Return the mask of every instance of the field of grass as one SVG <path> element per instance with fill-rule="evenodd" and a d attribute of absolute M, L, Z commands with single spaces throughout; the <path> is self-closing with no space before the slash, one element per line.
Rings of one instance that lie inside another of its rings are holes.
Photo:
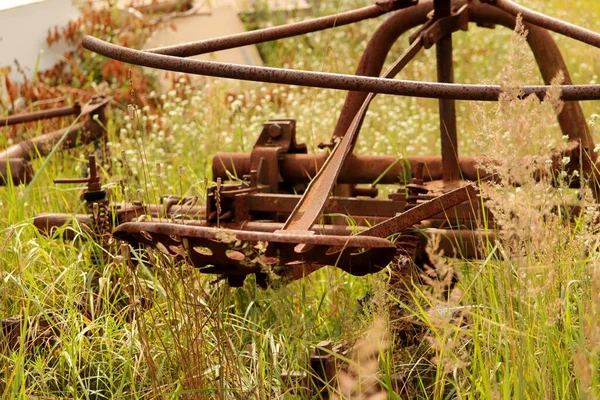
<path fill-rule="evenodd" d="M 388 288 L 389 271 L 357 279 L 330 266 L 289 285 L 263 291 L 249 278 L 243 288 L 230 289 L 191 268 L 162 260 L 153 267 L 130 265 L 122 254 L 115 255 L 100 267 L 91 263 L 98 246 L 86 240 L 69 241 L 41 236 L 32 225 L 33 216 L 42 212 L 83 212 L 78 187 L 53 185 L 53 177 L 80 177 L 91 147 L 55 154 L 42 169 L 43 159 L 33 163 L 39 177 L 29 186 L 0 187 L 0 320 L 18 314 L 30 323 L 21 325 L 21 345 L 39 321 L 49 321 L 57 338 L 39 346 L 7 349 L 0 345 L 0 399 L 216 398 L 295 398 L 297 386 L 280 378 L 285 371 L 306 372 L 309 350 L 322 340 L 353 343 L 376 323 L 370 342 L 380 353 L 379 373 L 384 387 L 392 375 L 402 375 L 405 387 L 396 392 L 389 388 L 389 398 L 555 399 L 600 397 L 600 260 L 594 210 L 585 213 L 573 225 L 565 226 L 550 210 L 573 193 L 526 181 L 520 189 L 489 189 L 490 204 L 508 233 L 502 242 L 487 243 L 488 258 L 477 262 L 436 257 L 434 283 L 409 282 L 411 296 L 400 297 Z M 152 109 L 125 102 L 115 104 L 106 128 L 108 137 L 102 175 L 117 201 L 137 199 L 158 204 L 160 194 L 195 195 L 204 200 L 205 179 L 210 180 L 211 156 L 218 151 L 250 151 L 264 121 L 285 116 L 297 119 L 299 141 L 307 143 L 310 153 L 330 137 L 346 93 L 334 91 L 206 79 L 189 81 L 183 78 L 167 93 L 159 95 L 160 107 Z M 512 161 L 524 141 L 541 150 L 560 144 L 561 137 L 550 106 L 511 101 L 501 106 L 457 102 L 461 154 L 500 154 Z M 430 100 L 378 95 L 368 113 L 355 151 L 362 154 L 420 155 L 440 153 L 437 104 Z M 260 46 L 267 65 L 322 71 L 353 73 L 364 46 L 381 19 Z M 507 64 L 528 74 L 533 57 L 514 50 L 520 43 L 509 30 L 473 27 L 455 35 L 456 81 L 472 83 L 494 80 Z M 521 4 L 600 32 L 600 2 L 593 0 L 539 0 Z M 600 72 L 600 51 L 555 35 L 576 83 L 597 83 Z M 434 50 L 421 53 L 398 77 L 404 79 L 435 80 Z M 355 0 L 317 3 L 313 12 L 320 15 L 371 3 Z M 399 344 L 391 326 L 413 325 L 415 336 Z M 599 142 L 595 125 L 600 102 L 588 102 L 583 108 Z M 373 295 L 372 306 L 359 311 L 356 301 L 366 294 Z M 459 284 L 445 297 L 448 276 L 460 276 Z M 407 41 L 403 37 L 391 51 L 390 60 L 402 53 Z M 0 146 L 9 141 L 0 127 Z M 589 206 L 588 194 L 575 201 Z M 536 84 L 540 78 L 534 73 L 528 82 Z M 389 316 L 402 315 L 401 322 Z"/>

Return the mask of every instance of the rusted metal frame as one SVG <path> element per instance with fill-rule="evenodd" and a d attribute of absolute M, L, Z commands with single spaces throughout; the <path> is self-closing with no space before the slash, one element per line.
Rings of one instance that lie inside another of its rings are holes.
<path fill-rule="evenodd" d="M 480 0 L 484 3 L 488 3 L 514 16 L 521 15 L 524 21 L 529 23 L 552 31 L 595 47 L 600 48 L 600 34 L 598 33 L 558 19 L 553 17 L 548 16 L 520 5 L 509 0 Z"/>
<path fill-rule="evenodd" d="M 329 197 L 323 212 L 325 214 L 342 214 L 353 218 L 357 225 L 361 225 L 359 218 L 368 218 L 372 220 L 391 218 L 404 211 L 406 203 L 404 199 L 399 200 L 385 199 L 362 199 L 339 197 Z M 288 214 L 295 208 L 300 198 L 300 195 L 260 193 L 254 193 L 247 196 L 248 208 L 251 213 L 275 213 Z M 474 221 L 481 220 L 482 212 L 480 207 L 475 207 L 470 203 L 466 202 L 429 217 L 437 226 L 441 223 L 454 221 L 457 223 L 470 224 Z M 488 219 L 492 219 L 492 215 L 488 213 Z M 427 200 L 419 200 L 423 202 Z"/>
<path fill-rule="evenodd" d="M 502 91 L 501 87 L 496 85 L 450 84 L 411 81 L 319 72 L 290 70 L 279 68 L 251 66 L 182 58 L 142 52 L 109 43 L 87 35 L 82 42 L 83 47 L 98 54 L 131 64 L 163 70 L 232 79 L 342 90 L 357 91 L 425 98 L 483 101 L 497 101 Z M 581 100 L 600 100 L 600 84 L 561 86 L 561 99 L 566 101 Z M 535 95 L 542 99 L 551 87 L 547 85 L 523 86 L 523 96 Z"/>
<path fill-rule="evenodd" d="M 161 204 L 149 204 L 145 205 L 135 202 L 134 203 L 118 204 L 111 204 L 110 208 L 111 212 L 111 220 L 116 226 L 122 223 L 133 221 L 142 216 L 148 216 L 156 222 L 170 221 L 185 218 L 186 221 L 192 221 L 206 223 L 205 217 L 205 207 L 196 205 L 180 205 L 174 204 L 167 207 Z M 44 213 L 36 215 L 33 220 L 34 226 L 41 232 L 47 235 L 51 235 L 55 229 L 65 226 L 76 220 L 85 232 L 91 233 L 92 221 L 89 214 Z"/>
<path fill-rule="evenodd" d="M 287 38 L 350 24 L 367 19 L 376 18 L 387 13 L 417 4 L 417 0 L 390 0 L 386 1 L 379 1 L 373 5 L 354 10 L 314 19 L 273 27 L 260 29 L 242 33 L 211 39 L 170 46 L 151 49 L 145 51 L 151 53 L 168 55 L 180 57 L 187 57 L 234 48 Z"/>
<path fill-rule="evenodd" d="M 28 183 L 33 177 L 33 172 L 28 162 L 33 158 L 49 154 L 53 147 L 66 135 L 61 145 L 63 149 L 72 148 L 78 145 L 88 143 L 98 139 L 104 135 L 104 131 L 107 121 L 104 109 L 112 98 L 99 96 L 93 99 L 81 109 L 81 116 L 87 119 L 60 130 L 38 136 L 18 143 L 0 152 L 0 183 L 6 184 L 9 169 L 14 183 Z"/>
<path fill-rule="evenodd" d="M 493 243 L 496 237 L 496 233 L 491 230 L 485 231 L 481 230 L 461 229 L 449 229 L 431 228 L 427 227 L 418 229 L 420 235 L 422 240 L 427 240 L 434 236 L 439 237 L 439 248 L 446 256 L 458 256 L 468 259 L 481 259 L 487 256 L 480 245 L 487 242 Z M 347 236 L 354 234 L 358 230 L 359 232 L 369 228 L 361 226 L 354 227 L 334 225 L 315 225 L 314 230 L 316 234 Z M 283 227 L 283 223 L 265 222 L 248 222 L 242 226 L 235 224 L 224 224 L 224 227 L 231 229 L 242 229 L 257 232 L 275 232 Z M 202 222 L 195 222 L 191 221 L 192 224 L 196 223 L 200 227 Z"/>
<path fill-rule="evenodd" d="M 0 153 L 0 160 L 15 159 L 23 159 L 27 161 L 38 156 L 44 156 L 48 154 L 56 143 L 67 133 L 67 137 L 63 143 L 63 148 L 68 148 L 73 147 L 82 133 L 86 132 L 90 125 L 88 121 L 81 121 L 69 127 L 49 133 L 43 134 L 39 136 L 23 141 L 11 146 Z"/>
<path fill-rule="evenodd" d="M 388 54 L 393 45 L 401 35 L 413 28 L 426 23 L 428 20 L 427 16 L 433 6 L 430 3 L 421 1 L 416 6 L 395 12 L 386 19 L 376 30 L 369 41 L 359 62 L 355 75 L 377 77 L 381 74 L 382 69 Z M 362 105 L 367 95 L 365 92 L 354 91 L 350 91 L 347 96 L 342 108 L 332 135 L 332 140 L 342 136 L 346 133 L 356 114 Z"/>
<path fill-rule="evenodd" d="M 356 140 L 367 109 L 371 101 L 377 94 L 369 93 L 345 135 L 337 144 L 321 168 L 313 179 L 296 207 L 284 225 L 284 230 L 296 231 L 301 230 L 308 231 L 319 217 L 336 182 L 347 156 L 351 153 Z M 403 53 L 383 75 L 384 78 L 392 78 L 404 68 L 414 57 L 422 47 L 422 40 L 420 37 Z"/>
<path fill-rule="evenodd" d="M 379 74 L 389 50 L 401 35 L 410 29 L 425 22 L 428 14 L 432 9 L 433 5 L 431 0 L 421 0 L 418 6 L 392 14 L 377 30 L 367 45 L 355 74 L 359 75 L 374 76 Z M 561 53 L 552 37 L 546 30 L 526 23 L 529 33 L 527 41 L 533 53 L 545 83 L 549 84 L 559 71 L 563 72 L 565 77 L 564 84 L 572 85 L 571 79 Z M 583 148 L 594 149 L 593 141 L 584 115 L 579 103 L 574 101 L 566 101 L 562 112 L 557 116 L 563 135 L 568 135 L 570 139 L 581 140 Z M 515 17 L 489 5 L 470 2 L 468 12 L 469 20 L 482 25 L 499 24 L 512 30 L 515 26 Z M 333 135 L 334 137 L 343 135 L 366 96 L 364 92 L 350 91 L 345 101 Z M 593 160 L 597 160 L 597 155 L 590 151 L 589 158 Z M 460 1 L 456 6 L 463 6 L 467 1 Z"/>
<path fill-rule="evenodd" d="M 36 156 L 43 156 L 47 155 L 60 139 L 66 134 L 67 136 L 62 145 L 65 148 L 70 148 L 80 143 L 88 143 L 99 138 L 103 135 L 106 122 L 106 116 L 104 112 L 104 106 L 111 100 L 106 98 L 101 98 L 91 102 L 82 110 L 82 116 L 88 119 L 76 123 L 69 127 L 56 131 L 38 136 L 16 144 L 1 152 L 0 153 L 0 160 L 24 158 L 23 159 L 28 160 Z"/>
<path fill-rule="evenodd" d="M 335 224 L 334 215 L 345 215 L 353 220 L 353 225 L 360 226 L 372 226 L 395 216 L 405 210 L 406 200 L 366 199 L 354 199 L 331 197 L 327 203 L 324 214 L 331 214 L 330 218 L 323 218 L 324 224 Z M 493 214 L 487 209 L 482 209 L 479 204 L 474 204 L 470 202 L 464 202 L 427 218 L 432 227 L 459 226 L 476 227 L 479 220 L 481 222 L 484 212 L 491 228 L 494 226 Z M 247 197 L 250 213 L 272 213 L 276 212 L 284 216 L 293 210 L 299 199 L 298 195 L 266 195 L 254 194 Z M 347 226 L 346 221 L 339 226 Z M 373 212 L 377 206 L 379 210 Z M 312 228 L 316 229 L 317 223 Z"/>
<path fill-rule="evenodd" d="M 434 215 L 449 209 L 471 199 L 475 199 L 478 194 L 478 189 L 472 184 L 470 184 L 448 192 L 424 203 L 418 205 L 399 215 L 359 233 L 358 235 L 364 235 L 384 238 L 396 233 L 399 233 L 413 225 L 418 223 Z"/>
<path fill-rule="evenodd" d="M 284 153 L 307 153 L 306 145 L 296 143 L 296 124 L 294 119 L 279 119 L 277 120 L 271 120 L 263 124 L 263 128 L 254 146 L 250 156 L 250 173 L 256 172 L 257 184 L 263 184 L 268 185 L 273 193 L 277 193 L 279 184 L 282 180 L 278 169 L 279 160 Z"/>
<path fill-rule="evenodd" d="M 440 156 L 409 156 L 405 158 L 387 155 L 360 155 L 352 154 L 347 157 L 336 183 L 361 184 L 406 184 L 411 173 L 421 162 L 423 166 L 423 182 L 442 180 L 443 167 Z M 327 154 L 284 154 L 279 161 L 279 172 L 284 181 L 293 184 L 308 183 L 325 162 Z M 229 171 L 235 171 L 240 175 L 246 175 L 250 173 L 250 153 L 218 153 L 214 156 L 212 168 L 213 178 L 227 179 L 230 175 Z M 484 165 L 484 160 L 474 157 L 464 156 L 459 158 L 460 172 L 462 179 L 474 181 L 486 179 L 491 175 Z M 562 152 L 553 152 L 547 157 L 552 161 L 553 173 L 557 173 L 563 168 L 562 159 L 566 155 Z M 489 167 L 493 167 L 493 161 L 488 161 Z M 542 173 L 533 175 L 539 177 Z"/>
<path fill-rule="evenodd" d="M 351 216 L 356 215 L 369 215 L 383 217 L 391 217 L 403 211 L 404 205 L 404 201 L 394 201 L 382 199 L 362 199 L 332 196 L 328 199 L 323 211 L 324 214 L 343 214 Z M 284 194 L 257 193 L 248 195 L 249 206 L 250 212 L 273 212 L 288 213 L 292 212 L 297 205 L 300 199 L 300 195 Z"/>
<path fill-rule="evenodd" d="M 495 236 L 493 231 L 486 232 L 464 229 L 459 230 L 432 228 L 418 229 L 424 240 L 434 235 L 440 237 L 439 245 L 444 254 L 450 256 L 459 255 L 467 259 L 479 259 L 483 254 L 477 244 L 483 242 L 487 237 L 492 243 Z M 40 232 L 46 235 L 53 235 L 54 229 L 64 226 L 76 220 L 83 231 L 91 235 L 91 227 L 92 223 L 89 214 L 53 214 L 38 214 L 34 219 L 33 223 Z M 221 224 L 222 228 L 255 232 L 272 233 L 282 229 L 284 223 L 270 222 L 258 222 L 247 221 L 243 223 L 227 222 Z M 362 226 L 355 227 L 335 225 L 320 225 L 315 225 L 313 229 L 317 235 L 325 235 L 348 236 L 369 228 Z M 181 221 L 188 226 L 206 227 L 206 221 L 200 220 L 185 220 Z M 150 224 L 155 223 L 164 223 L 164 219 L 155 216 L 144 223 Z M 74 230 L 65 230 L 66 238 L 72 240 L 78 235 Z M 119 223 L 132 222 L 134 218 L 118 218 Z"/>
<path fill-rule="evenodd" d="M 0 119 L 0 127 L 14 125 L 24 123 L 37 121 L 45 119 L 49 119 L 74 115 L 78 115 L 81 111 L 81 107 L 79 103 L 75 102 L 72 106 L 61 107 L 22 114 L 1 118 Z"/>
<path fill-rule="evenodd" d="M 456 11 L 445 16 L 436 16 L 435 12 L 429 13 L 429 21 L 418 30 L 409 37 L 409 42 L 412 43 L 416 36 L 423 33 L 424 48 L 429 49 L 439 42 L 442 38 L 459 30 L 467 31 L 469 22 L 468 15 L 468 5 L 464 5 Z"/>
<path fill-rule="evenodd" d="M 423 36 L 419 35 L 404 52 L 389 68 L 383 75 L 382 78 L 392 78 L 402 71 L 406 66 L 419 52 L 423 47 Z M 347 132 L 345 135 L 351 134 L 354 138 L 352 144 L 352 149 L 354 147 L 368 109 L 371 103 L 377 94 L 375 93 L 369 93 L 363 103 L 349 128 L 351 132 Z"/>
<path fill-rule="evenodd" d="M 379 75 L 388 52 L 392 45 L 397 41 L 400 36 L 410 29 L 424 23 L 433 6 L 431 0 L 422 0 L 418 6 L 392 14 L 377 30 L 368 44 L 359 63 L 356 75 L 363 75 L 372 76 Z M 550 35 L 546 30 L 526 24 L 529 32 L 527 40 L 533 52 L 546 84 L 549 84 L 559 70 L 565 73 L 565 84 L 570 85 L 571 81 L 566 66 L 558 48 Z M 469 6 L 469 21 L 484 25 L 499 24 L 513 30 L 516 22 L 514 17 L 500 10 L 490 6 L 471 2 Z M 567 102 L 563 111 L 559 116 L 559 120 L 563 134 L 574 135 L 573 132 L 580 132 L 583 125 L 587 128 L 580 105 L 573 102 Z M 366 94 L 361 92 L 353 91 L 348 94 L 334 132 L 334 136 L 342 136 L 359 108 Z M 460 1 L 457 6 L 465 5 L 466 1 Z"/>

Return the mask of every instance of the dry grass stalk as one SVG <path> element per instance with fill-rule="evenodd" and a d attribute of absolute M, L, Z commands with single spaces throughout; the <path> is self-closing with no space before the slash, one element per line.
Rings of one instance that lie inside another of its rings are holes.
<path fill-rule="evenodd" d="M 376 400 L 388 398 L 386 392 L 381 389 L 378 376 L 379 372 L 379 353 L 383 351 L 387 348 L 386 332 L 387 328 L 383 319 L 379 317 L 373 321 L 373 325 L 370 331 L 366 337 L 358 341 L 353 351 L 352 359 L 347 371 L 340 371 L 337 376 L 338 392 L 334 394 L 333 399 L 364 400 Z"/>

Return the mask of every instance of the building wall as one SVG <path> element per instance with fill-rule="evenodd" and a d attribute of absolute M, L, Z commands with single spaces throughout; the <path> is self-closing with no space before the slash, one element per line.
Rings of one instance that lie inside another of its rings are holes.
<path fill-rule="evenodd" d="M 49 48 L 46 42 L 47 33 L 48 29 L 58 26 L 62 27 L 66 25 L 69 20 L 77 18 L 79 14 L 78 9 L 73 5 L 71 0 L 0 0 L 0 71 L 6 72 L 10 68 L 10 77 L 17 79 L 21 78 L 16 72 L 14 60 L 17 60 L 30 77 L 38 64 L 40 69 L 47 69 L 53 66 L 67 50 L 64 44 L 58 43 Z"/>

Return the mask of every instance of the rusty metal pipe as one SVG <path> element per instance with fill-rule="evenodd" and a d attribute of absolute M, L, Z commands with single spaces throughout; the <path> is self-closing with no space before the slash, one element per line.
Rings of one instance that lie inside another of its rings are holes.
<path fill-rule="evenodd" d="M 102 137 L 107 121 L 104 107 L 111 99 L 100 97 L 91 101 L 80 111 L 86 117 L 86 121 L 75 123 L 69 127 L 29 139 L 16 144 L 0 152 L 0 185 L 5 185 L 8 177 L 7 162 L 11 168 L 10 174 L 14 183 L 27 183 L 33 178 L 33 172 L 27 161 L 37 157 L 48 155 L 61 140 L 66 135 L 61 144 L 61 148 L 66 149 L 89 143 Z"/>
<path fill-rule="evenodd" d="M 496 101 L 503 90 L 498 85 L 485 85 L 428 83 L 404 80 L 365 77 L 352 75 L 290 70 L 278 68 L 251 66 L 182 58 L 142 52 L 115 45 L 87 35 L 82 42 L 83 47 L 98 54 L 131 64 L 164 70 L 208 76 L 269 83 L 285 84 L 330 89 L 358 91 L 425 98 L 436 98 L 462 100 Z M 561 87 L 563 100 L 600 100 L 600 84 L 592 85 L 565 85 Z M 524 86 L 523 91 L 524 96 L 534 94 L 542 99 L 550 86 L 540 85 L 538 86 Z"/>
<path fill-rule="evenodd" d="M 5 126 L 9 126 L 28 122 L 32 122 L 40 120 L 80 114 L 81 108 L 80 104 L 76 103 L 72 106 L 69 106 L 56 108 L 47 110 L 43 110 L 29 113 L 0 118 L 0 127 Z"/>
<path fill-rule="evenodd" d="M 255 30 L 211 39 L 145 50 L 145 52 L 182 57 L 187 57 L 234 48 L 287 38 L 359 22 L 363 20 L 375 18 L 392 11 L 411 6 L 417 3 L 410 0 L 380 1 L 373 5 L 324 17 L 273 27 Z"/>
<path fill-rule="evenodd" d="M 368 183 L 395 184 L 407 182 L 411 176 L 411 172 L 419 163 L 423 163 L 424 167 L 423 178 L 425 182 L 442 179 L 443 168 L 441 156 L 411 156 L 404 158 L 393 156 L 382 156 L 358 155 L 350 154 L 346 160 L 338 178 L 337 183 Z M 279 164 L 280 174 L 284 181 L 296 183 L 308 183 L 325 162 L 327 154 L 284 154 Z M 226 171 L 235 171 L 239 177 L 250 174 L 250 153 L 228 153 L 220 152 L 215 155 L 212 162 L 212 179 L 228 179 L 229 175 Z M 463 179 L 475 181 L 488 175 L 485 170 L 478 168 L 478 161 L 472 157 L 461 157 L 459 161 L 461 175 Z"/>
<path fill-rule="evenodd" d="M 34 173 L 31 164 L 23 158 L 17 158 L 0 161 L 0 185 L 8 185 L 9 180 L 16 184 L 25 184 L 30 182 L 33 178 Z"/>
<path fill-rule="evenodd" d="M 86 117 L 84 121 L 75 123 L 66 128 L 35 137 L 16 144 L 0 152 L 0 162 L 9 159 L 16 159 L 21 158 L 27 161 L 38 156 L 44 156 L 50 153 L 52 149 L 61 139 L 65 134 L 67 135 L 62 144 L 62 148 L 70 148 L 96 140 L 103 136 L 105 127 L 107 123 L 107 117 L 104 111 L 106 104 L 110 103 L 110 98 L 98 97 L 93 99 L 83 108 L 81 118 Z"/>
<path fill-rule="evenodd" d="M 595 47 L 600 48 L 600 34 L 567 22 L 543 14 L 520 5 L 509 0 L 482 0 L 514 16 L 521 15 L 524 21 L 529 23 L 552 31 Z"/>
<path fill-rule="evenodd" d="M 23 159 L 28 161 L 34 158 L 38 155 L 43 156 L 47 155 L 63 136 L 67 133 L 67 137 L 63 143 L 63 148 L 70 148 L 76 146 L 79 142 L 80 138 L 88 126 L 88 122 L 80 122 L 67 128 L 38 136 L 13 145 L 0 153 L 0 162 L 9 159 Z M 90 138 L 91 141 L 97 138 Z"/>

